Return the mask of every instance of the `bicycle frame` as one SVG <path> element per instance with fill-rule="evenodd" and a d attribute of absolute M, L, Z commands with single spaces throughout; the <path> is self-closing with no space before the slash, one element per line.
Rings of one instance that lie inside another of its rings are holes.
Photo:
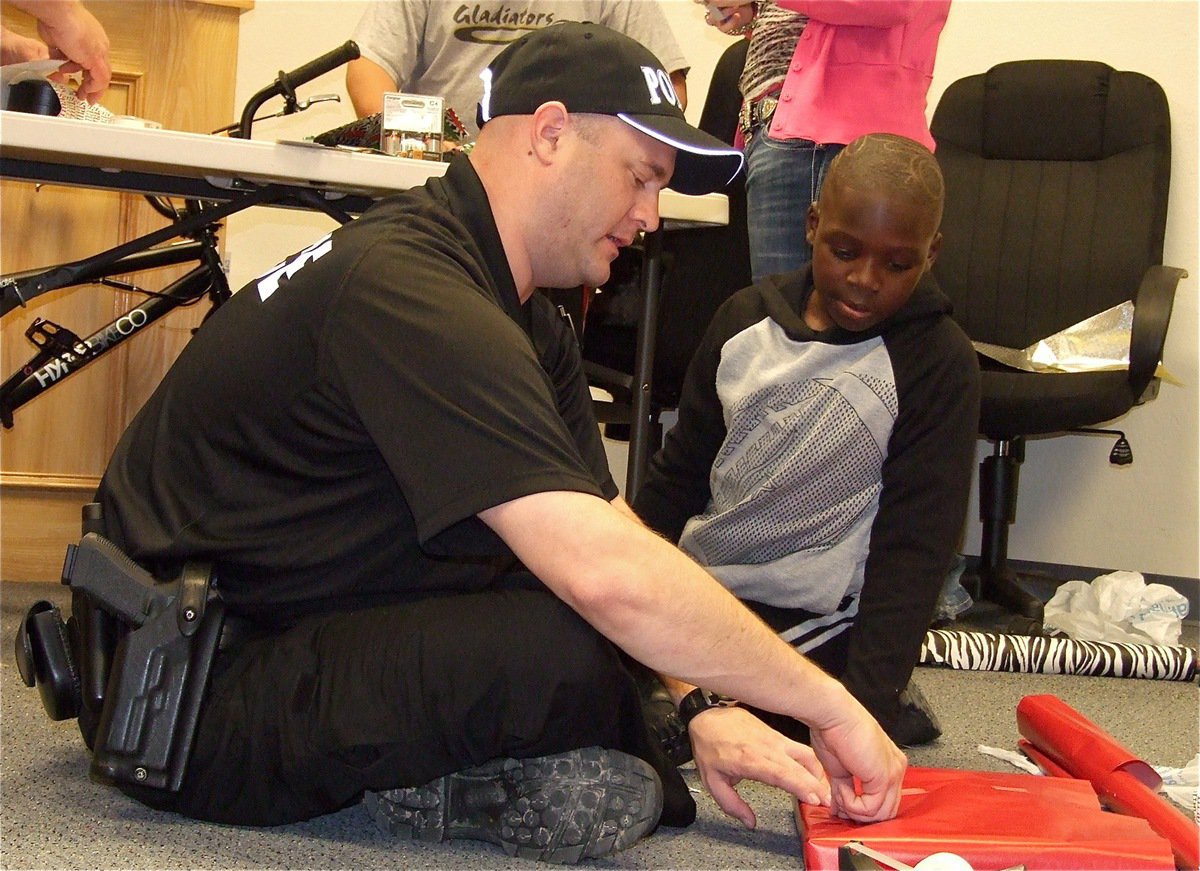
<path fill-rule="evenodd" d="M 79 284 L 100 282 L 112 276 L 196 261 L 199 265 L 84 339 L 58 324 L 38 317 L 25 334 L 39 350 L 36 355 L 0 385 L 0 425 L 12 429 L 15 410 L 138 333 L 174 309 L 208 297 L 215 308 L 231 296 L 217 250 L 216 225 L 207 225 L 194 240 L 128 254 L 98 267 L 89 267 L 86 280 L 61 284 L 65 288 Z M 39 281 L 60 267 L 47 270 L 34 270 L 4 277 L 4 281 Z"/>
<path fill-rule="evenodd" d="M 0 276 L 0 317 L 49 291 L 95 283 L 151 294 L 149 298 L 83 339 L 59 324 L 37 318 L 24 335 L 39 349 L 36 355 L 0 385 L 0 426 L 13 428 L 13 411 L 138 333 L 174 309 L 208 297 L 214 310 L 231 296 L 217 244 L 219 221 L 231 214 L 256 205 L 298 205 L 322 212 L 342 224 L 351 220 L 351 215 L 325 199 L 317 190 L 268 184 L 241 190 L 225 203 L 189 198 L 186 213 L 169 210 L 149 196 L 150 204 L 172 221 L 170 225 L 87 258 L 64 264 Z M 285 115 L 302 109 L 295 96 L 296 87 L 359 56 L 358 47 L 351 41 L 289 73 L 281 71 L 274 83 L 256 94 L 246 106 L 235 135 L 249 139 L 255 112 L 267 100 L 280 95 L 285 99 Z M 112 280 L 112 276 L 185 263 L 197 260 L 197 266 L 159 291 L 153 292 Z M 163 244 L 181 237 L 192 241 Z"/>

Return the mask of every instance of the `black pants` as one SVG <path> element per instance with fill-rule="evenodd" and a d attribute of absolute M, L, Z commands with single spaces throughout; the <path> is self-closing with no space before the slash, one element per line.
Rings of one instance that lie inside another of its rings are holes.
<path fill-rule="evenodd" d="M 804 656 L 830 675 L 840 680 L 846 670 L 849 652 L 850 631 L 846 630 L 836 635 L 822 644 L 804 652 Z M 781 608 L 743 599 L 745 604 L 776 632 L 783 632 L 807 620 L 820 617 L 816 613 L 797 608 Z M 801 743 L 810 743 L 810 731 L 807 725 L 793 718 L 747 706 L 757 717 L 782 734 Z"/>
<path fill-rule="evenodd" d="M 687 825 L 696 811 L 685 784 L 648 735 L 635 683 L 620 652 L 556 597 L 543 589 L 504 589 L 423 599 L 416 602 L 307 618 L 286 631 L 248 640 L 220 653 L 203 708 L 193 753 L 181 790 L 175 794 L 133 787 L 126 791 L 150 805 L 200 819 L 244 825 L 277 825 L 333 812 L 358 801 L 364 791 L 417 785 L 497 757 L 529 758 L 594 745 L 623 750 L 651 762 L 663 779 L 665 794 L 664 824 Z"/>

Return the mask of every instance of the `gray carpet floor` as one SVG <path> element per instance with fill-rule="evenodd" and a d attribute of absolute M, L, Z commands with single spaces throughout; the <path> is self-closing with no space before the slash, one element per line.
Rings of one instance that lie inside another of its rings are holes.
<path fill-rule="evenodd" d="M 45 716 L 37 693 L 21 684 L 11 650 L 16 627 L 27 606 L 40 597 L 66 604 L 65 590 L 57 585 L 0 583 L 0 867 L 11 869 L 53 868 L 216 869 L 534 868 L 534 863 L 509 858 L 491 845 L 462 842 L 434 845 L 401 840 L 379 833 L 360 806 L 302 824 L 260 830 L 198 823 L 145 808 L 117 791 L 88 781 L 88 759 L 74 721 L 52 722 Z M 978 753 L 977 744 L 1016 750 L 1015 705 L 1027 694 L 1053 693 L 1102 726 L 1139 756 L 1156 765 L 1183 766 L 1196 754 L 1200 741 L 1200 696 L 1196 683 L 959 671 L 922 667 L 915 678 L 942 722 L 943 737 L 931 745 L 909 751 L 912 765 L 1015 772 L 1007 763 Z M 801 868 L 803 863 L 790 800 L 779 790 L 747 783 L 741 790 L 758 814 L 758 828 L 751 832 L 725 817 L 703 791 L 693 770 L 687 777 L 697 793 L 699 820 L 687 830 L 661 830 L 623 853 L 589 864 L 598 868 Z M 1196 626 L 1186 624 L 1184 643 L 1196 644 Z"/>

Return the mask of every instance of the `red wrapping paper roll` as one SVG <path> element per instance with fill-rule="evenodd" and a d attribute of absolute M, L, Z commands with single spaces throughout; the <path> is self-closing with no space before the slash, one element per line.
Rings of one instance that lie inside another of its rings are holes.
<path fill-rule="evenodd" d="M 1035 752 L 1029 754 L 1040 762 L 1048 758 L 1050 774 L 1069 776 L 1089 781 L 1105 806 L 1116 812 L 1145 819 L 1154 831 L 1170 843 L 1177 865 L 1187 869 L 1200 869 L 1200 834 L 1195 823 L 1157 794 L 1161 779 L 1149 764 L 1137 757 L 1094 723 L 1054 695 L 1025 696 L 1017 705 L 1018 730 Z"/>

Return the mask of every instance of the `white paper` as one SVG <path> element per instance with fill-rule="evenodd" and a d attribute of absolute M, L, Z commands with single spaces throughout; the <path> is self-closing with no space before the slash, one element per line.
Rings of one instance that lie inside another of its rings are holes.
<path fill-rule="evenodd" d="M 0 80 L 5 86 L 32 79 L 46 79 L 68 61 L 61 59 L 44 59 L 0 66 Z"/>

